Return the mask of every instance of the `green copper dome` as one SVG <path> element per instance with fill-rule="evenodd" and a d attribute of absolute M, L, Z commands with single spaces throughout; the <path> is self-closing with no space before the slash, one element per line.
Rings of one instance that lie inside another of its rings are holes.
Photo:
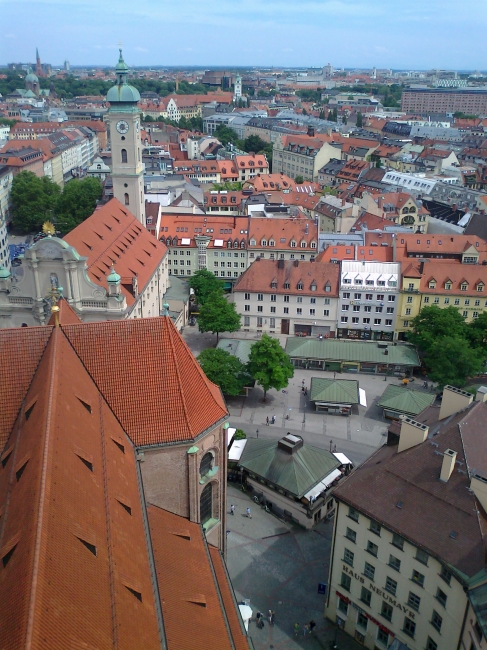
<path fill-rule="evenodd" d="M 0 280 L 9 278 L 11 274 L 10 274 L 9 270 L 2 265 L 0 267 Z"/>
<path fill-rule="evenodd" d="M 106 100 L 111 103 L 137 103 L 140 99 L 140 93 L 135 87 L 131 86 L 127 83 L 127 78 L 129 70 L 123 59 L 122 50 L 120 50 L 119 60 L 115 69 L 117 77 L 117 84 L 109 89 Z"/>
<path fill-rule="evenodd" d="M 34 74 L 30 68 L 29 69 L 28 73 L 25 79 L 26 82 L 37 83 L 39 82 L 38 77 Z"/>
<path fill-rule="evenodd" d="M 115 268 L 114 269 L 113 265 L 110 273 L 107 277 L 107 282 L 111 284 L 112 283 L 119 283 L 121 279 L 120 275 L 116 273 Z"/>

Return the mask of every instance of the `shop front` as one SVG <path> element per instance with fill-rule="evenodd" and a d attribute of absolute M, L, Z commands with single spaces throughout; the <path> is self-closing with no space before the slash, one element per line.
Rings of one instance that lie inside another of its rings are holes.
<path fill-rule="evenodd" d="M 344 339 L 371 341 L 393 341 L 394 337 L 394 331 L 376 331 L 368 329 L 359 329 L 337 328 L 337 338 Z"/>

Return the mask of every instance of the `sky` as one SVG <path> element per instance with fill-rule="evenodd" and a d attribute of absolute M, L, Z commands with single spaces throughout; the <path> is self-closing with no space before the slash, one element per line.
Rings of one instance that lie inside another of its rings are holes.
<path fill-rule="evenodd" d="M 336 67 L 363 68 L 426 69 L 436 68 L 487 70 L 487 0 L 471 0 L 467 3 L 456 0 L 186 0 L 179 2 L 171 0 L 0 0 L 0 64 L 34 61 L 36 45 L 43 61 L 60 66 L 67 58 L 71 65 L 116 65 L 118 44 L 122 43 L 125 61 L 131 66 L 238 66 L 321 67 L 329 62 Z"/>

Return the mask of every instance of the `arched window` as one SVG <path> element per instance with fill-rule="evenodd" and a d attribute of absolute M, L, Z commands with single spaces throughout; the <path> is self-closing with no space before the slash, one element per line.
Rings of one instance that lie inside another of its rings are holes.
<path fill-rule="evenodd" d="M 121 162 L 123 163 L 127 163 L 127 151 L 126 149 L 122 149 L 121 152 Z"/>
<path fill-rule="evenodd" d="M 243 249 L 245 248 L 245 240 L 242 240 L 240 244 L 240 248 Z"/>
<path fill-rule="evenodd" d="M 232 248 L 232 241 L 230 238 L 227 242 L 227 248 Z"/>
<path fill-rule="evenodd" d="M 178 240 L 176 236 L 174 239 L 173 237 L 173 246 L 177 246 L 178 244 Z"/>
<path fill-rule="evenodd" d="M 234 248 L 238 248 L 239 246 L 238 240 L 235 240 L 234 243 Z"/>
<path fill-rule="evenodd" d="M 203 456 L 203 457 L 200 464 L 200 476 L 205 476 L 212 469 L 213 459 L 213 454 L 209 452 Z"/>
<path fill-rule="evenodd" d="M 212 518 L 212 483 L 208 483 L 205 487 L 202 492 L 200 498 L 200 522 L 203 526 L 207 522 Z"/>
<path fill-rule="evenodd" d="M 124 201 L 125 205 L 129 205 L 129 195 L 130 194 L 126 193 L 124 195 Z"/>

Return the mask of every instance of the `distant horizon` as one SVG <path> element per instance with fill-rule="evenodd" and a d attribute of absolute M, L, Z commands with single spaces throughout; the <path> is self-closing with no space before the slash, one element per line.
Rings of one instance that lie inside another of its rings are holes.
<path fill-rule="evenodd" d="M 397 71 L 443 69 L 466 71 L 487 70 L 487 49 L 482 47 L 487 31 L 487 1 L 471 0 L 467 9 L 455 0 L 411 0 L 407 3 L 393 4 L 388 0 L 285 0 L 191 0 L 178 4 L 165 0 L 106 0 L 102 4 L 97 0 L 3 0 L 0 33 L 0 60 L 7 62 L 34 61 L 36 46 L 43 61 L 59 66 L 67 59 L 73 67 L 106 67 L 115 65 L 121 40 L 126 61 L 130 67 L 175 67 L 302 68 L 321 67 L 329 62 L 350 69 L 391 68 Z M 204 66 L 194 66 L 195 59 L 208 61 Z M 234 62 L 232 66 L 225 62 L 230 56 Z"/>

